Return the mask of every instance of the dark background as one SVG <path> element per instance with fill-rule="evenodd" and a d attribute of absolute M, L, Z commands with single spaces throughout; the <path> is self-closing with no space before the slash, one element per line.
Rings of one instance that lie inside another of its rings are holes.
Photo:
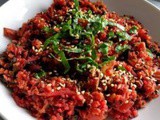
<path fill-rule="evenodd" d="M 0 0 L 0 6 L 7 1 L 8 0 Z"/>

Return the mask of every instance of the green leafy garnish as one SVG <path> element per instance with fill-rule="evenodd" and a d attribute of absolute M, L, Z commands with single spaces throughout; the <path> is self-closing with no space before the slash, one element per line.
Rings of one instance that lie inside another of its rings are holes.
<path fill-rule="evenodd" d="M 153 53 L 150 51 L 152 50 L 146 49 L 149 56 L 152 58 L 154 57 Z"/>
<path fill-rule="evenodd" d="M 70 65 L 64 53 L 65 52 L 60 51 L 59 55 L 61 59 L 63 66 L 64 64 L 65 70 L 64 74 L 66 74 L 70 69 Z"/>
<path fill-rule="evenodd" d="M 48 26 L 45 26 L 43 29 L 44 32 L 49 33 L 52 31 Z"/>
<path fill-rule="evenodd" d="M 119 38 L 119 41 L 131 40 L 131 36 L 126 32 L 123 31 L 119 32 L 116 33 Z"/>
<path fill-rule="evenodd" d="M 35 76 L 38 80 L 39 79 L 46 76 L 46 72 L 43 70 L 41 70 L 41 71 L 35 74 Z"/>
<path fill-rule="evenodd" d="M 54 35 L 46 40 L 44 44 L 44 50 L 49 44 L 53 43 L 57 45 L 54 46 L 58 45 L 59 41 L 58 40 L 60 37 L 61 36 L 60 33 L 58 33 Z"/>
<path fill-rule="evenodd" d="M 133 26 L 129 31 L 129 33 L 133 34 L 137 34 L 138 33 L 137 29 L 138 31 L 138 27 L 137 26 Z"/>
<path fill-rule="evenodd" d="M 126 70 L 123 66 L 119 66 L 118 65 L 117 70 L 126 71 Z"/>
<path fill-rule="evenodd" d="M 58 33 L 52 32 L 53 35 L 45 41 L 44 46 L 45 50 L 48 46 L 52 48 L 52 53 L 53 58 L 56 58 L 63 65 L 65 69 L 64 71 L 65 75 L 69 71 L 71 67 L 69 63 L 73 60 L 77 60 L 75 63 L 77 70 L 83 72 L 87 69 L 87 65 L 96 66 L 94 67 L 100 68 L 101 66 L 96 62 L 97 54 L 97 50 L 98 50 L 103 54 L 104 58 L 102 58 L 103 63 L 105 63 L 117 59 L 113 56 L 107 56 L 108 54 L 109 42 L 104 43 L 99 45 L 97 49 L 96 45 L 95 38 L 96 35 L 104 30 L 106 26 L 115 26 L 121 30 L 120 32 L 116 32 L 116 33 L 112 32 L 112 31 L 108 33 L 108 38 L 109 40 L 113 38 L 119 38 L 120 41 L 128 40 L 132 39 L 131 38 L 127 33 L 125 30 L 125 27 L 113 21 L 108 20 L 103 16 L 97 15 L 99 14 L 94 14 L 90 9 L 86 12 L 79 9 L 79 2 L 78 0 L 74 0 L 75 6 L 74 8 L 67 13 L 69 16 L 65 21 L 55 27 L 59 28 L 59 32 Z M 72 43 L 73 40 L 78 40 L 77 45 L 69 46 L 66 47 L 61 41 L 63 39 L 67 40 L 66 42 Z M 125 46 L 117 46 L 116 49 L 117 52 L 122 52 L 129 48 Z M 76 58 L 70 58 L 68 54 L 66 53 L 77 54 L 74 56 L 79 56 Z M 51 31 L 52 31 L 49 27 L 45 27 L 44 30 L 47 33 Z M 84 40 L 88 40 L 87 42 Z"/>
<path fill-rule="evenodd" d="M 111 30 L 108 34 L 108 38 L 109 40 L 116 37 L 115 33 L 112 31 Z"/>
<path fill-rule="evenodd" d="M 108 52 L 108 45 L 105 43 L 103 43 L 99 45 L 99 49 L 103 54 L 107 54 Z"/>
<path fill-rule="evenodd" d="M 63 50 L 68 52 L 71 53 L 82 53 L 84 51 L 80 48 L 74 48 L 76 47 L 72 48 L 64 48 Z"/>
<path fill-rule="evenodd" d="M 53 51 L 57 54 L 58 54 L 61 60 L 61 61 L 65 68 L 65 73 L 64 71 L 65 74 L 69 71 L 70 67 L 70 66 L 64 52 L 60 50 L 59 49 L 59 40 L 58 39 L 62 37 L 60 33 L 58 33 L 53 36 L 47 39 L 44 44 L 44 48 L 45 48 L 50 44 L 52 44 Z"/>
<path fill-rule="evenodd" d="M 79 1 L 78 0 L 74 0 L 76 10 L 80 9 L 79 8 Z"/>
<path fill-rule="evenodd" d="M 94 49 L 92 49 L 92 58 L 94 61 L 97 57 L 96 50 Z"/>
<path fill-rule="evenodd" d="M 125 27 L 119 24 L 114 21 L 108 21 L 108 25 L 111 26 L 115 26 L 123 31 L 125 31 Z"/>
<path fill-rule="evenodd" d="M 81 73 L 85 72 L 87 69 L 88 64 L 89 65 L 93 66 L 91 65 L 98 67 L 99 65 L 91 58 L 89 57 L 85 57 L 87 58 L 78 58 L 73 60 L 81 60 L 86 61 L 82 64 L 80 64 L 78 63 L 76 67 L 77 71 L 79 71 Z"/>
<path fill-rule="evenodd" d="M 100 66 L 104 66 L 103 65 L 116 59 L 116 57 L 114 56 L 105 56 L 104 58 L 103 56 L 102 62 Z"/>
<path fill-rule="evenodd" d="M 124 52 L 129 49 L 130 49 L 130 46 L 129 46 L 125 44 L 126 45 L 117 45 L 115 49 L 116 52 L 119 53 Z"/>

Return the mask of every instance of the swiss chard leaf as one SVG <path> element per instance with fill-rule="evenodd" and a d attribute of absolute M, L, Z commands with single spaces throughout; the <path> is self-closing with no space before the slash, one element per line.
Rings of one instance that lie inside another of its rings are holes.
<path fill-rule="evenodd" d="M 84 51 L 80 48 L 64 48 L 63 50 L 68 52 L 71 53 L 82 53 Z"/>
<path fill-rule="evenodd" d="M 56 33 L 56 34 L 46 40 L 44 44 L 44 48 L 45 48 L 50 44 L 54 42 L 55 44 L 55 41 L 57 45 L 59 39 L 61 36 L 61 34 L 60 33 Z"/>
<path fill-rule="evenodd" d="M 137 29 L 138 31 L 138 27 L 137 26 L 133 26 L 129 31 L 129 33 L 133 34 L 137 34 L 138 33 Z"/>
<path fill-rule="evenodd" d="M 94 61 L 97 57 L 96 50 L 94 49 L 92 49 L 92 58 Z"/>
<path fill-rule="evenodd" d="M 129 49 L 130 49 L 130 46 L 129 46 L 125 44 L 126 45 L 117 45 L 115 49 L 116 52 L 119 53 L 124 52 Z"/>
<path fill-rule="evenodd" d="M 108 45 L 105 43 L 103 43 L 99 45 L 99 49 L 103 54 L 107 54 L 108 52 Z"/>
<path fill-rule="evenodd" d="M 116 33 L 119 38 L 119 41 L 131 40 L 131 37 L 127 32 L 121 31 Z"/>
<path fill-rule="evenodd" d="M 46 72 L 43 70 L 41 70 L 41 71 L 35 74 L 35 76 L 38 80 L 39 79 L 46 76 Z"/>
<path fill-rule="evenodd" d="M 108 38 L 109 40 L 116 37 L 115 33 L 112 31 L 111 30 L 108 34 Z"/>
<path fill-rule="evenodd" d="M 59 55 L 61 59 L 62 63 L 65 68 L 65 72 L 63 73 L 66 74 L 70 69 L 70 65 L 64 53 L 65 52 L 60 51 Z"/>
<path fill-rule="evenodd" d="M 43 29 L 44 32 L 48 33 L 52 32 L 52 28 L 51 30 L 48 26 L 45 26 Z"/>
<path fill-rule="evenodd" d="M 79 8 L 79 0 L 74 0 L 76 10 L 80 9 Z"/>
<path fill-rule="evenodd" d="M 102 62 L 100 66 L 104 66 L 103 65 L 116 59 L 116 57 L 114 56 L 106 56 L 102 58 Z"/>
<path fill-rule="evenodd" d="M 118 65 L 117 70 L 126 71 L 126 70 L 123 66 L 119 66 Z"/>
<path fill-rule="evenodd" d="M 149 55 L 152 59 L 154 57 L 153 52 L 152 54 L 151 50 L 147 49 L 148 56 Z"/>

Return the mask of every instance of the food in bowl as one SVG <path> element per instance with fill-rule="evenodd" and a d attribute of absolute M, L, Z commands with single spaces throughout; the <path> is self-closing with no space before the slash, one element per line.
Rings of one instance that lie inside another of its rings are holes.
<path fill-rule="evenodd" d="M 19 30 L 13 30 L 8 28 L 4 28 L 4 35 L 11 39 L 11 43 L 7 46 L 7 50 L 0 56 L 0 70 L 1 80 L 11 91 L 13 97 L 18 105 L 26 109 L 35 117 L 40 120 L 72 120 L 76 119 L 81 120 L 103 120 L 108 118 L 109 116 L 116 120 L 122 120 L 134 118 L 138 115 L 137 110 L 144 107 L 147 102 L 159 96 L 158 95 L 160 76 L 160 49 L 157 43 L 153 42 L 147 31 L 140 22 L 136 21 L 133 17 L 127 16 L 120 16 L 114 12 L 108 10 L 104 4 L 100 2 L 93 3 L 87 0 L 54 0 L 54 3 L 44 12 L 38 13 L 35 17 L 24 23 Z"/>

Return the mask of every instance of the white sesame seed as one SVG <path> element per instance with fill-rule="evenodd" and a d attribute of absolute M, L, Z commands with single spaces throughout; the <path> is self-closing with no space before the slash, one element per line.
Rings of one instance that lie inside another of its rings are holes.
<path fill-rule="evenodd" d="M 108 97 L 111 95 L 109 94 L 105 95 Z"/>
<path fill-rule="evenodd" d="M 54 89 L 52 89 L 51 92 L 54 92 Z"/>
<path fill-rule="evenodd" d="M 65 84 L 60 83 L 59 85 L 62 87 L 65 87 Z"/>
<path fill-rule="evenodd" d="M 51 83 L 46 85 L 49 87 L 53 86 L 52 85 Z"/>
<path fill-rule="evenodd" d="M 47 73 L 50 75 L 53 73 L 51 72 Z"/>
<path fill-rule="evenodd" d="M 35 46 L 32 46 L 32 49 L 35 50 Z"/>
<path fill-rule="evenodd" d="M 106 86 L 108 84 L 104 83 L 103 82 L 103 86 Z"/>
<path fill-rule="evenodd" d="M 57 90 L 60 90 L 61 88 L 62 87 L 57 87 Z"/>
<path fill-rule="evenodd" d="M 81 91 L 82 94 L 86 93 L 84 92 L 86 91 Z"/>
<path fill-rule="evenodd" d="M 127 99 L 125 102 L 126 104 L 130 102 L 128 101 Z"/>
<path fill-rule="evenodd" d="M 111 87 L 114 87 L 116 85 L 112 84 L 111 83 Z"/>
<path fill-rule="evenodd" d="M 35 49 L 35 52 L 38 52 L 38 49 Z"/>
<path fill-rule="evenodd" d="M 132 89 L 129 89 L 129 92 L 132 92 Z"/>

